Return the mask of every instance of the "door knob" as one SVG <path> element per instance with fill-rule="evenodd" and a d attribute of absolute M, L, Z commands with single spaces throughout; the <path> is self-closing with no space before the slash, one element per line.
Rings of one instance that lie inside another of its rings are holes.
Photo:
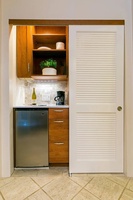
<path fill-rule="evenodd" d="M 121 111 L 122 109 L 121 105 L 120 107 L 119 105 L 117 108 L 118 111 Z"/>

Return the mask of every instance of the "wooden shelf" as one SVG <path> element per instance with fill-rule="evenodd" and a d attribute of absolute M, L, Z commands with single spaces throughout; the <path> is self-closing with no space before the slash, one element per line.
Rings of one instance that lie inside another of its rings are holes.
<path fill-rule="evenodd" d="M 66 40 L 66 35 L 64 34 L 36 34 L 34 35 L 33 36 L 33 40 L 34 42 L 39 44 L 44 43 L 55 43 L 60 41 L 61 42 L 65 42 Z"/>
<path fill-rule="evenodd" d="M 51 52 L 49 51 L 54 52 L 63 52 L 61 51 L 65 52 L 67 50 L 65 49 L 47 49 L 49 50 L 45 49 L 47 50 L 41 49 L 33 49 L 33 51 L 38 52 L 44 51 L 45 52 Z"/>
<path fill-rule="evenodd" d="M 47 50 L 45 50 L 33 49 L 33 55 L 34 55 L 38 56 L 36 55 L 45 56 L 43 55 L 48 56 L 54 57 L 52 56 L 56 57 L 54 56 L 60 56 L 58 57 L 63 56 L 65 57 L 66 55 L 66 49 L 60 50 L 53 49 Z"/>
<path fill-rule="evenodd" d="M 32 75 L 31 77 L 36 80 L 52 80 L 63 81 L 67 81 L 68 79 L 67 75 Z"/>

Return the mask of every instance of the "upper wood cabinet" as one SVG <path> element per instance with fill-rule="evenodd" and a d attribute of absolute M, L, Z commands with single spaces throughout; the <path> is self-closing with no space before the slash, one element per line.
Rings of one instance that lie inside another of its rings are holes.
<path fill-rule="evenodd" d="M 17 54 L 17 77 L 22 78 L 31 77 L 32 73 L 32 68 L 33 64 L 32 59 L 32 54 L 33 44 L 32 40 L 33 26 L 17 26 L 16 34 L 17 40 L 16 44 Z"/>
<path fill-rule="evenodd" d="M 68 73 L 68 30 L 67 26 L 17 26 L 17 76 L 22 78 L 25 77 L 33 77 L 38 79 L 39 75 L 41 79 L 46 77 L 42 75 L 42 71 L 40 66 L 40 62 L 51 58 L 57 61 L 57 76 L 54 76 L 54 79 L 58 79 L 61 80 L 66 79 L 66 76 Z M 64 44 L 64 49 L 57 49 L 56 47 L 56 43 L 59 42 L 63 42 Z M 45 78 L 47 79 L 51 77 L 50 76 Z"/>

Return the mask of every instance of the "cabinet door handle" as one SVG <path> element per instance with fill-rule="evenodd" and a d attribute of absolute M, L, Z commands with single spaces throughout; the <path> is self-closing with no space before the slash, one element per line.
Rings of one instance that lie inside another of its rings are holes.
<path fill-rule="evenodd" d="M 58 123 L 63 123 L 65 121 L 61 120 L 56 120 L 53 122 Z"/>
<path fill-rule="evenodd" d="M 30 72 L 30 63 L 28 63 L 28 72 Z"/>
<path fill-rule="evenodd" d="M 56 112 L 63 112 L 63 110 L 53 110 Z"/>
<path fill-rule="evenodd" d="M 53 144 L 59 145 L 63 145 L 65 143 L 61 142 L 57 142 Z"/>

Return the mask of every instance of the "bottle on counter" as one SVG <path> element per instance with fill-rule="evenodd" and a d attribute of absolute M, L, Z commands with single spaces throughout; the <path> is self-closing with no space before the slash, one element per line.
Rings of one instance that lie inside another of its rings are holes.
<path fill-rule="evenodd" d="M 32 97 L 32 105 L 36 105 L 36 99 L 37 99 L 36 95 L 35 88 L 33 88 Z"/>

